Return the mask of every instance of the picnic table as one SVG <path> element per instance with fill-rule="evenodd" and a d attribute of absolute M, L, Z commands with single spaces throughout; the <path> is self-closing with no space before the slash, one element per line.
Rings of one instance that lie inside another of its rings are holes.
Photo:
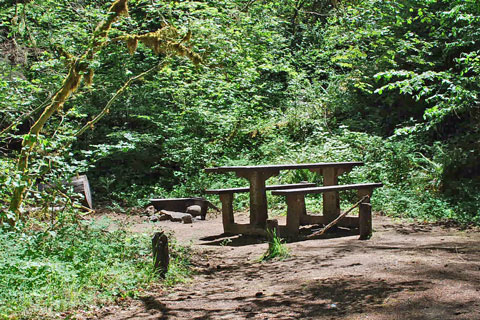
<path fill-rule="evenodd" d="M 270 177 L 278 175 L 283 170 L 294 170 L 307 169 L 318 174 L 323 175 L 323 180 L 324 186 L 333 186 L 338 184 L 338 177 L 342 174 L 350 171 L 353 167 L 363 165 L 363 162 L 332 162 L 328 163 L 313 163 L 291 164 L 264 165 L 250 166 L 223 166 L 204 169 L 208 173 L 234 173 L 239 177 L 247 179 L 250 184 L 249 188 L 250 198 L 250 225 L 244 225 L 235 224 L 237 227 L 228 229 L 237 233 L 243 233 L 254 230 L 264 230 L 268 217 L 268 213 L 266 193 L 267 189 L 271 190 L 273 188 L 267 188 L 266 181 Z M 340 209 L 338 191 L 332 191 L 323 193 L 323 212 L 326 222 L 333 221 L 340 213 Z M 230 223 L 229 220 L 234 220 L 228 218 L 224 220 L 224 227 L 227 231 L 226 223 Z M 221 190 L 215 190 L 217 194 L 221 194 Z"/>

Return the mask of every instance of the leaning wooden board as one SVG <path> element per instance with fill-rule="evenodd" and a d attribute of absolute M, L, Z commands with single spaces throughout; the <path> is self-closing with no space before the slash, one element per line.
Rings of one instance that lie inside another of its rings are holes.
<path fill-rule="evenodd" d="M 91 209 L 93 208 L 92 196 L 88 179 L 86 175 L 80 175 L 75 177 L 74 177 L 69 184 L 73 186 L 74 190 L 74 192 L 79 193 L 81 194 L 83 198 L 81 203 Z"/>

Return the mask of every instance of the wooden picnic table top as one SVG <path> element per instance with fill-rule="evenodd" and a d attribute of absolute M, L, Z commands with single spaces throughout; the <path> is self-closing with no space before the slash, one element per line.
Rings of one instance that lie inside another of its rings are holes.
<path fill-rule="evenodd" d="M 311 163 L 289 164 L 264 165 L 250 166 L 226 166 L 207 168 L 206 167 L 205 172 L 222 173 L 227 172 L 250 171 L 258 171 L 281 170 L 306 169 L 310 169 L 333 168 L 338 167 L 343 168 L 347 167 L 360 166 L 364 164 L 363 162 L 324 162 L 322 163 Z"/>

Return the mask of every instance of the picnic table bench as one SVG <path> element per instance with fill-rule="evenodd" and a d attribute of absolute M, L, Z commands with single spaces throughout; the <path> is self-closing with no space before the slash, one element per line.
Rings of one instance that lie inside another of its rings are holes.
<path fill-rule="evenodd" d="M 233 205 L 234 193 L 245 193 L 250 191 L 250 188 L 246 187 L 239 188 L 217 189 L 206 190 L 205 194 L 218 194 L 220 198 L 222 205 L 222 220 L 224 228 L 224 233 L 237 233 L 234 218 L 233 209 Z M 317 185 L 314 183 L 302 182 L 297 184 L 275 185 L 269 185 L 265 186 L 265 190 L 276 190 L 293 189 L 298 188 L 313 187 Z"/>
<path fill-rule="evenodd" d="M 247 179 L 251 185 L 248 189 L 250 196 L 250 224 L 236 224 L 231 217 L 228 196 L 223 196 L 226 209 L 223 218 L 224 226 L 224 230 L 230 233 L 257 234 L 265 234 L 266 222 L 268 218 L 266 191 L 271 190 L 271 186 L 266 187 L 266 180 L 271 177 L 277 175 L 283 170 L 294 170 L 307 169 L 318 174 L 323 175 L 323 180 L 324 186 L 333 186 L 338 185 L 338 176 L 344 173 L 351 171 L 353 167 L 363 165 L 363 162 L 332 162 L 328 163 L 314 163 L 292 164 L 267 165 L 249 166 L 226 166 L 210 168 L 205 169 L 206 172 L 217 173 L 234 173 L 239 177 Z M 340 214 L 340 208 L 338 195 L 338 191 L 331 190 L 323 193 L 323 212 L 326 222 L 332 221 Z M 214 191 L 207 191 L 207 193 L 217 193 L 221 196 L 230 194 L 233 191 L 219 191 L 229 189 L 218 189 Z M 243 192 L 247 190 L 243 188 L 239 188 Z"/>
<path fill-rule="evenodd" d="M 289 236 L 298 236 L 300 225 L 311 224 L 325 224 L 329 223 L 325 216 L 321 216 L 307 215 L 305 208 L 305 195 L 310 194 L 314 194 L 343 191 L 348 190 L 357 190 L 359 200 L 366 196 L 359 208 L 359 217 L 346 217 L 341 221 L 337 222 L 340 226 L 359 227 L 360 239 L 368 239 L 372 232 L 372 223 L 370 199 L 374 189 L 384 185 L 381 183 L 365 183 L 363 184 L 354 184 L 330 186 L 293 189 L 287 190 L 276 190 L 272 191 L 272 195 L 286 196 L 287 208 L 287 218 L 286 229 Z"/>

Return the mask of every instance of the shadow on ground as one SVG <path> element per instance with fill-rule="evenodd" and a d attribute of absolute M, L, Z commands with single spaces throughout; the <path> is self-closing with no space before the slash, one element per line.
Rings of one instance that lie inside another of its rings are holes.
<path fill-rule="evenodd" d="M 257 260 L 266 247 L 264 238 L 260 237 L 218 235 L 202 238 L 200 244 L 201 252 L 192 259 L 196 272 L 193 283 L 176 286 L 169 294 L 153 292 L 136 301 L 137 305 L 102 318 L 113 319 L 335 319 L 353 320 L 364 319 L 384 320 L 389 319 L 433 320 L 442 319 L 468 320 L 480 319 L 480 240 L 478 236 L 467 237 L 428 226 L 398 225 L 383 224 L 372 240 L 360 241 L 350 233 L 357 230 L 337 230 L 326 235 L 325 239 L 310 241 L 296 241 L 288 244 L 293 256 L 284 260 L 262 263 Z"/>
<path fill-rule="evenodd" d="M 239 319 L 259 317 L 269 319 L 299 319 L 324 317 L 328 318 L 363 313 L 382 309 L 384 301 L 393 295 L 403 292 L 415 292 L 427 290 L 429 286 L 429 282 L 417 281 L 410 281 L 391 283 L 384 280 L 374 281 L 368 281 L 364 279 L 346 278 L 348 279 L 324 279 L 305 284 L 294 286 L 290 289 L 269 295 L 258 294 L 254 296 L 239 296 L 231 298 L 238 306 L 233 310 L 221 308 L 211 308 L 212 305 L 221 305 L 226 301 L 224 296 L 227 292 L 208 291 L 207 295 L 196 295 L 184 297 L 177 297 L 176 302 L 181 302 L 185 299 L 194 299 L 194 306 L 195 316 L 190 319 L 218 319 L 222 318 Z M 171 301 L 160 302 L 157 298 L 150 296 L 141 298 L 144 305 L 142 312 L 121 319 L 132 319 L 145 316 L 145 312 L 153 316 L 157 319 L 179 319 L 192 312 L 192 307 L 188 304 L 172 308 L 167 306 Z M 422 304 L 418 301 L 417 307 L 423 310 Z M 437 309 L 443 309 L 447 306 L 437 306 Z M 410 309 L 415 302 L 408 305 Z M 203 309 L 202 306 L 210 306 Z"/>
<path fill-rule="evenodd" d="M 233 235 L 222 233 L 222 234 L 205 237 L 199 240 L 202 241 L 201 245 L 208 246 L 225 246 L 236 247 L 252 245 L 252 244 L 267 243 L 266 238 L 261 236 L 237 235 Z M 359 233 L 358 229 L 352 228 L 345 228 L 333 227 L 322 235 L 315 238 L 316 239 L 330 239 L 346 237 L 358 235 Z M 287 243 L 299 242 L 309 240 L 307 237 L 315 232 L 320 230 L 321 228 L 317 226 L 312 226 L 300 229 L 300 234 L 298 238 L 284 238 L 283 240 Z"/>

